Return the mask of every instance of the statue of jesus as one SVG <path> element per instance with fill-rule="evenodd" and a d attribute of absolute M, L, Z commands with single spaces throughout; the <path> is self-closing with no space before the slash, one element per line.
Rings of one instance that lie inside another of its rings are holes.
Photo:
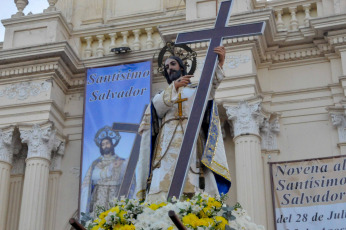
<path fill-rule="evenodd" d="M 172 56 L 166 59 L 164 66 L 164 75 L 169 85 L 166 89 L 155 95 L 152 100 L 151 105 L 147 108 L 139 129 L 139 132 L 142 136 L 141 146 L 136 177 L 136 198 L 141 199 L 153 200 L 166 198 L 169 190 L 176 165 L 188 119 L 194 100 L 196 92 L 197 84 L 192 84 L 190 79 L 194 76 L 187 74 L 186 68 L 183 62 L 179 57 Z M 211 90 L 209 105 L 206 111 L 197 143 L 193 153 L 189 170 L 187 176 L 183 193 L 189 196 L 203 190 L 211 195 L 216 194 L 226 194 L 231 184 L 230 174 L 228 168 L 218 113 L 216 104 L 212 100 L 216 90 L 223 79 L 224 75 L 222 68 L 225 60 L 225 48 L 221 46 L 214 49 L 214 52 L 218 54 L 218 66 L 213 81 L 213 86 Z"/>

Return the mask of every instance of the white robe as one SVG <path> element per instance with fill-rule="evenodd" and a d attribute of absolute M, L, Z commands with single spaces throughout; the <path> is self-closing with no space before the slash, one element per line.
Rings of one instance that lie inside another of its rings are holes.
<path fill-rule="evenodd" d="M 117 156 L 104 157 L 102 156 L 95 160 L 89 168 L 84 179 L 82 184 L 81 195 L 81 211 L 87 214 L 94 215 L 95 210 L 97 206 L 103 206 L 107 207 L 109 203 L 118 196 L 119 191 L 126 168 L 128 162 L 124 159 L 120 158 Z"/>
<path fill-rule="evenodd" d="M 184 134 L 188 119 L 183 119 L 182 121 L 176 120 L 178 113 L 178 104 L 176 102 L 180 92 L 182 99 L 186 98 L 189 100 L 182 102 L 182 117 L 188 117 L 192 108 L 196 92 L 197 87 L 192 85 L 179 88 L 177 93 L 173 83 L 163 91 L 155 96 L 152 101 L 158 116 L 161 120 L 161 129 L 156 141 L 156 145 L 154 154 L 155 158 L 152 165 L 156 165 L 160 161 L 159 167 L 155 168 L 152 173 L 150 189 L 148 193 L 145 192 L 147 178 L 149 174 L 150 158 L 150 106 L 146 111 L 139 130 L 142 135 L 141 149 L 138 164 L 136 187 L 136 197 L 140 199 L 146 198 L 150 200 L 154 200 L 160 198 L 166 198 L 171 183 Z M 196 147 L 191 157 L 191 162 L 189 171 L 185 182 L 184 193 L 196 193 L 199 189 L 199 169 L 196 163 Z M 213 174 L 208 166 L 204 171 L 205 181 L 205 191 L 211 195 L 218 194 L 218 188 Z M 219 161 L 224 168 L 228 168 L 222 137 L 218 139 L 215 154 L 215 159 L 219 157 Z M 218 66 L 213 82 L 213 86 L 210 95 L 210 99 L 214 98 L 215 91 L 224 77 L 222 70 Z"/>

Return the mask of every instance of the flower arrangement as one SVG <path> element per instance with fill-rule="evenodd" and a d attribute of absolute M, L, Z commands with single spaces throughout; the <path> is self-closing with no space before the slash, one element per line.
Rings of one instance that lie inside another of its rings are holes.
<path fill-rule="evenodd" d="M 233 230 L 238 229 L 259 230 L 263 230 L 264 228 L 253 223 L 239 204 L 233 207 L 229 207 L 225 205 L 226 196 L 221 196 L 212 197 L 205 193 L 201 193 L 194 196 L 190 199 L 186 199 L 179 201 L 174 198 L 170 201 L 159 201 L 154 203 L 144 202 L 139 202 L 138 200 L 121 198 L 120 200 L 116 199 L 110 203 L 110 208 L 99 207 L 96 212 L 97 218 L 89 218 L 82 212 L 82 222 L 87 230 L 111 230 L 115 229 L 124 230 L 172 230 L 177 229 L 168 216 L 168 211 L 173 210 L 178 216 L 187 229 L 192 230 L 202 230 L 206 229 L 215 230 Z"/>

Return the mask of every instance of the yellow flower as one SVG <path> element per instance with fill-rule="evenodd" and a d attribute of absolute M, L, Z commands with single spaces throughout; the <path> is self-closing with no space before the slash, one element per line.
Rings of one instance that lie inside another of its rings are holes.
<path fill-rule="evenodd" d="M 211 197 L 208 198 L 208 204 L 209 202 L 212 203 L 215 201 L 215 198 Z"/>
<path fill-rule="evenodd" d="M 101 228 L 106 222 L 106 220 L 105 219 L 101 219 L 101 220 L 98 224 Z"/>
<path fill-rule="evenodd" d="M 120 211 L 120 210 L 119 206 L 115 206 L 117 207 L 114 207 L 109 210 L 110 212 L 114 212 L 118 214 Z"/>
<path fill-rule="evenodd" d="M 166 230 L 173 230 L 174 228 L 175 227 L 171 226 Z"/>
<path fill-rule="evenodd" d="M 182 222 L 183 220 L 184 225 L 189 225 L 193 227 L 194 228 L 196 228 L 197 224 L 197 221 L 200 219 L 194 214 L 191 213 L 183 217 Z"/>
<path fill-rule="evenodd" d="M 135 226 L 133 225 L 124 225 L 119 228 L 116 229 L 123 230 L 135 230 Z"/>
<path fill-rule="evenodd" d="M 158 205 L 153 203 L 154 204 L 152 204 L 148 207 L 153 210 L 156 210 L 160 207 Z"/>
<path fill-rule="evenodd" d="M 123 223 L 125 220 L 124 215 L 128 213 L 127 212 L 123 210 L 121 210 L 119 214 L 120 218 L 120 219 Z"/>
<path fill-rule="evenodd" d="M 99 228 L 98 224 L 97 226 L 95 226 L 90 230 L 98 230 Z"/>
<path fill-rule="evenodd" d="M 167 203 L 163 202 L 162 201 L 159 205 L 159 207 L 162 207 L 167 205 Z"/>
<path fill-rule="evenodd" d="M 225 225 L 229 223 L 228 222 L 224 217 L 220 216 L 216 216 L 215 219 L 217 222 L 220 222 L 216 227 L 217 230 L 223 230 L 225 229 Z"/>
<path fill-rule="evenodd" d="M 100 220 L 101 219 L 102 219 L 106 217 L 108 215 L 109 211 L 110 210 L 103 212 L 99 215 Z"/>
<path fill-rule="evenodd" d="M 202 218 L 197 221 L 197 226 L 204 226 L 209 227 L 214 225 L 215 224 L 213 220 L 214 219 L 208 218 Z"/>

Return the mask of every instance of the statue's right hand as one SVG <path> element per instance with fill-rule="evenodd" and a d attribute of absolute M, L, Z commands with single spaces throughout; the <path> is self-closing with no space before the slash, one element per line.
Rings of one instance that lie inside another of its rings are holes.
<path fill-rule="evenodd" d="M 191 82 L 190 78 L 194 76 L 192 75 L 187 75 L 183 76 L 179 78 L 175 81 L 174 80 L 174 85 L 177 91 L 179 91 L 177 90 L 181 87 L 184 87 L 191 83 Z"/>

